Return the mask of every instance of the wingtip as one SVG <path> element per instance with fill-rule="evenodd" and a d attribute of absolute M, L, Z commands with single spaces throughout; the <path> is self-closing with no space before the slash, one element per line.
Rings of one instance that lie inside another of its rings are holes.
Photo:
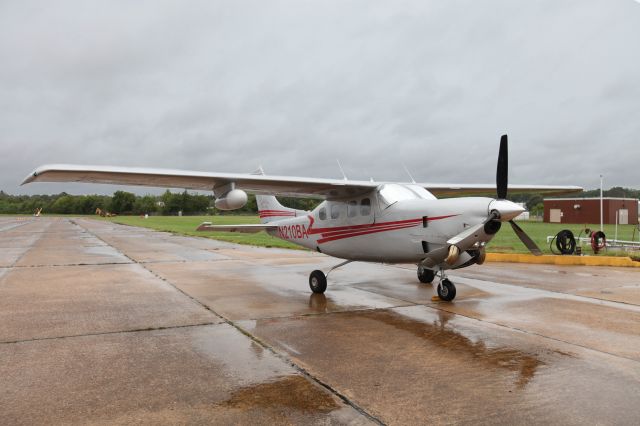
<path fill-rule="evenodd" d="M 20 186 L 33 182 L 37 176 L 37 171 L 34 170 L 34 171 L 25 177 L 21 183 Z"/>
<path fill-rule="evenodd" d="M 25 177 L 20 186 L 37 181 L 37 179 L 40 175 L 45 174 L 50 171 L 52 171 L 59 167 L 63 166 L 65 165 L 51 164 L 46 164 L 40 166 L 33 170 L 30 174 Z"/>

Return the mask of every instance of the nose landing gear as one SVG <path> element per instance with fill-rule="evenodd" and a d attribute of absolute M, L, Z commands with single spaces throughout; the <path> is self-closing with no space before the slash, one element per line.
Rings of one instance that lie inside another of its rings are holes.
<path fill-rule="evenodd" d="M 438 285 L 437 290 L 438 295 L 442 300 L 447 301 L 451 301 L 455 298 L 456 294 L 456 287 L 449 279 L 445 278 L 440 281 Z"/>
<path fill-rule="evenodd" d="M 438 273 L 431 269 L 426 268 L 422 265 L 418 265 L 417 274 L 419 281 L 423 283 L 432 283 L 436 276 L 439 275 L 440 279 L 434 289 L 438 293 L 432 297 L 432 301 L 452 301 L 456 295 L 456 288 L 453 282 L 450 281 L 446 276 L 443 269 L 440 269 Z"/>
<path fill-rule="evenodd" d="M 446 276 L 443 269 L 440 269 L 439 274 L 440 280 L 434 289 L 438 293 L 432 297 L 432 301 L 451 301 L 455 298 L 456 294 L 456 288 L 453 282 L 450 281 Z M 435 275 L 433 271 L 431 272 Z"/>

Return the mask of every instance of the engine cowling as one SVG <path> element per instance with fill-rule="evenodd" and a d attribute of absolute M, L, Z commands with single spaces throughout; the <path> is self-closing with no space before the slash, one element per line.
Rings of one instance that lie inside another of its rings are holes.
<path fill-rule="evenodd" d="M 239 189 L 233 189 L 222 196 L 216 199 L 214 204 L 217 209 L 222 210 L 233 210 L 241 208 L 247 203 L 248 198 L 247 193 Z"/>

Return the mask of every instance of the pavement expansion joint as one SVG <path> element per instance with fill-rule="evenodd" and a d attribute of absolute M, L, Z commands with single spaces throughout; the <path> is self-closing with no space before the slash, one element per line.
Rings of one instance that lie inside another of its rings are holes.
<path fill-rule="evenodd" d="M 23 222 L 16 224 L 13 226 L 8 226 L 1 229 L 0 228 L 0 232 L 3 232 L 12 231 L 16 229 L 26 225 L 32 223 L 32 221 L 26 221 L 28 222 Z M 21 232 L 23 231 L 19 231 L 17 232 Z"/>
<path fill-rule="evenodd" d="M 66 267 L 89 266 L 98 266 L 121 265 L 126 265 L 133 264 L 136 262 L 126 261 L 119 262 L 109 262 L 87 263 L 78 263 L 56 264 L 48 264 L 26 265 L 14 265 L 9 268 L 19 269 L 32 268 L 60 267 Z"/>
<path fill-rule="evenodd" d="M 88 333 L 84 333 L 71 335 L 44 337 L 38 337 L 27 339 L 8 341 L 0 341 L 0 345 L 4 345 L 24 343 L 32 342 L 45 341 L 68 339 L 83 337 L 100 336 L 120 334 L 136 333 L 141 332 L 151 331 L 168 330 L 190 328 L 221 324 L 218 322 L 205 322 L 207 323 L 202 323 L 183 325 L 168 326 L 148 327 L 126 330 L 118 330 L 102 332 Z"/>
<path fill-rule="evenodd" d="M 178 259 L 174 260 L 159 260 L 137 261 L 134 262 L 142 265 L 149 264 L 161 264 L 184 263 L 190 263 L 195 261 L 191 260 L 181 260 Z M 201 263 L 211 263 L 228 261 L 232 260 L 235 261 L 235 259 L 226 259 L 220 258 L 222 259 L 210 259 L 198 260 L 195 262 Z"/>

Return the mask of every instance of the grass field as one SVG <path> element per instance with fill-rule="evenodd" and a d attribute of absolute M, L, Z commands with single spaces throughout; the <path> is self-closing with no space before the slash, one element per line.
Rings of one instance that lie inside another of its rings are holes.
<path fill-rule="evenodd" d="M 121 216 L 114 218 L 106 219 L 114 222 L 128 225 L 145 227 L 157 230 L 172 232 L 180 234 L 211 238 L 236 243 L 272 247 L 300 249 L 300 247 L 293 244 L 270 236 L 263 232 L 254 234 L 196 232 L 195 230 L 200 223 L 207 221 L 222 225 L 227 224 L 259 223 L 258 216 L 226 216 L 186 216 L 182 217 L 168 216 L 152 216 L 147 219 L 136 216 Z M 554 235 L 563 229 L 569 229 L 577 237 L 584 225 L 554 224 L 527 221 L 518 223 L 545 253 L 551 253 L 546 239 L 548 235 Z M 528 253 L 527 249 L 519 240 L 508 224 L 503 224 L 502 228 L 486 248 L 489 252 L 512 253 Z M 619 225 L 618 230 L 618 240 L 629 240 L 633 238 L 638 242 L 638 231 L 634 233 L 635 225 Z M 615 225 L 605 225 L 604 231 L 608 239 L 613 239 L 615 234 Z M 592 229 L 598 229 L 599 225 L 590 224 L 586 226 Z M 590 248 L 585 248 L 586 252 L 591 253 Z"/>
<path fill-rule="evenodd" d="M 118 216 L 114 218 L 104 219 L 117 223 L 128 225 L 144 227 L 153 229 L 187 235 L 211 238 L 234 243 L 270 247 L 275 247 L 295 249 L 303 249 L 302 247 L 271 236 L 264 232 L 260 232 L 255 234 L 250 234 L 219 232 L 214 233 L 208 232 L 199 232 L 194 230 L 203 222 L 208 221 L 218 225 L 241 224 L 255 224 L 260 223 L 258 216 L 237 216 L 225 215 L 223 216 L 151 216 L 147 219 L 137 216 Z"/>

